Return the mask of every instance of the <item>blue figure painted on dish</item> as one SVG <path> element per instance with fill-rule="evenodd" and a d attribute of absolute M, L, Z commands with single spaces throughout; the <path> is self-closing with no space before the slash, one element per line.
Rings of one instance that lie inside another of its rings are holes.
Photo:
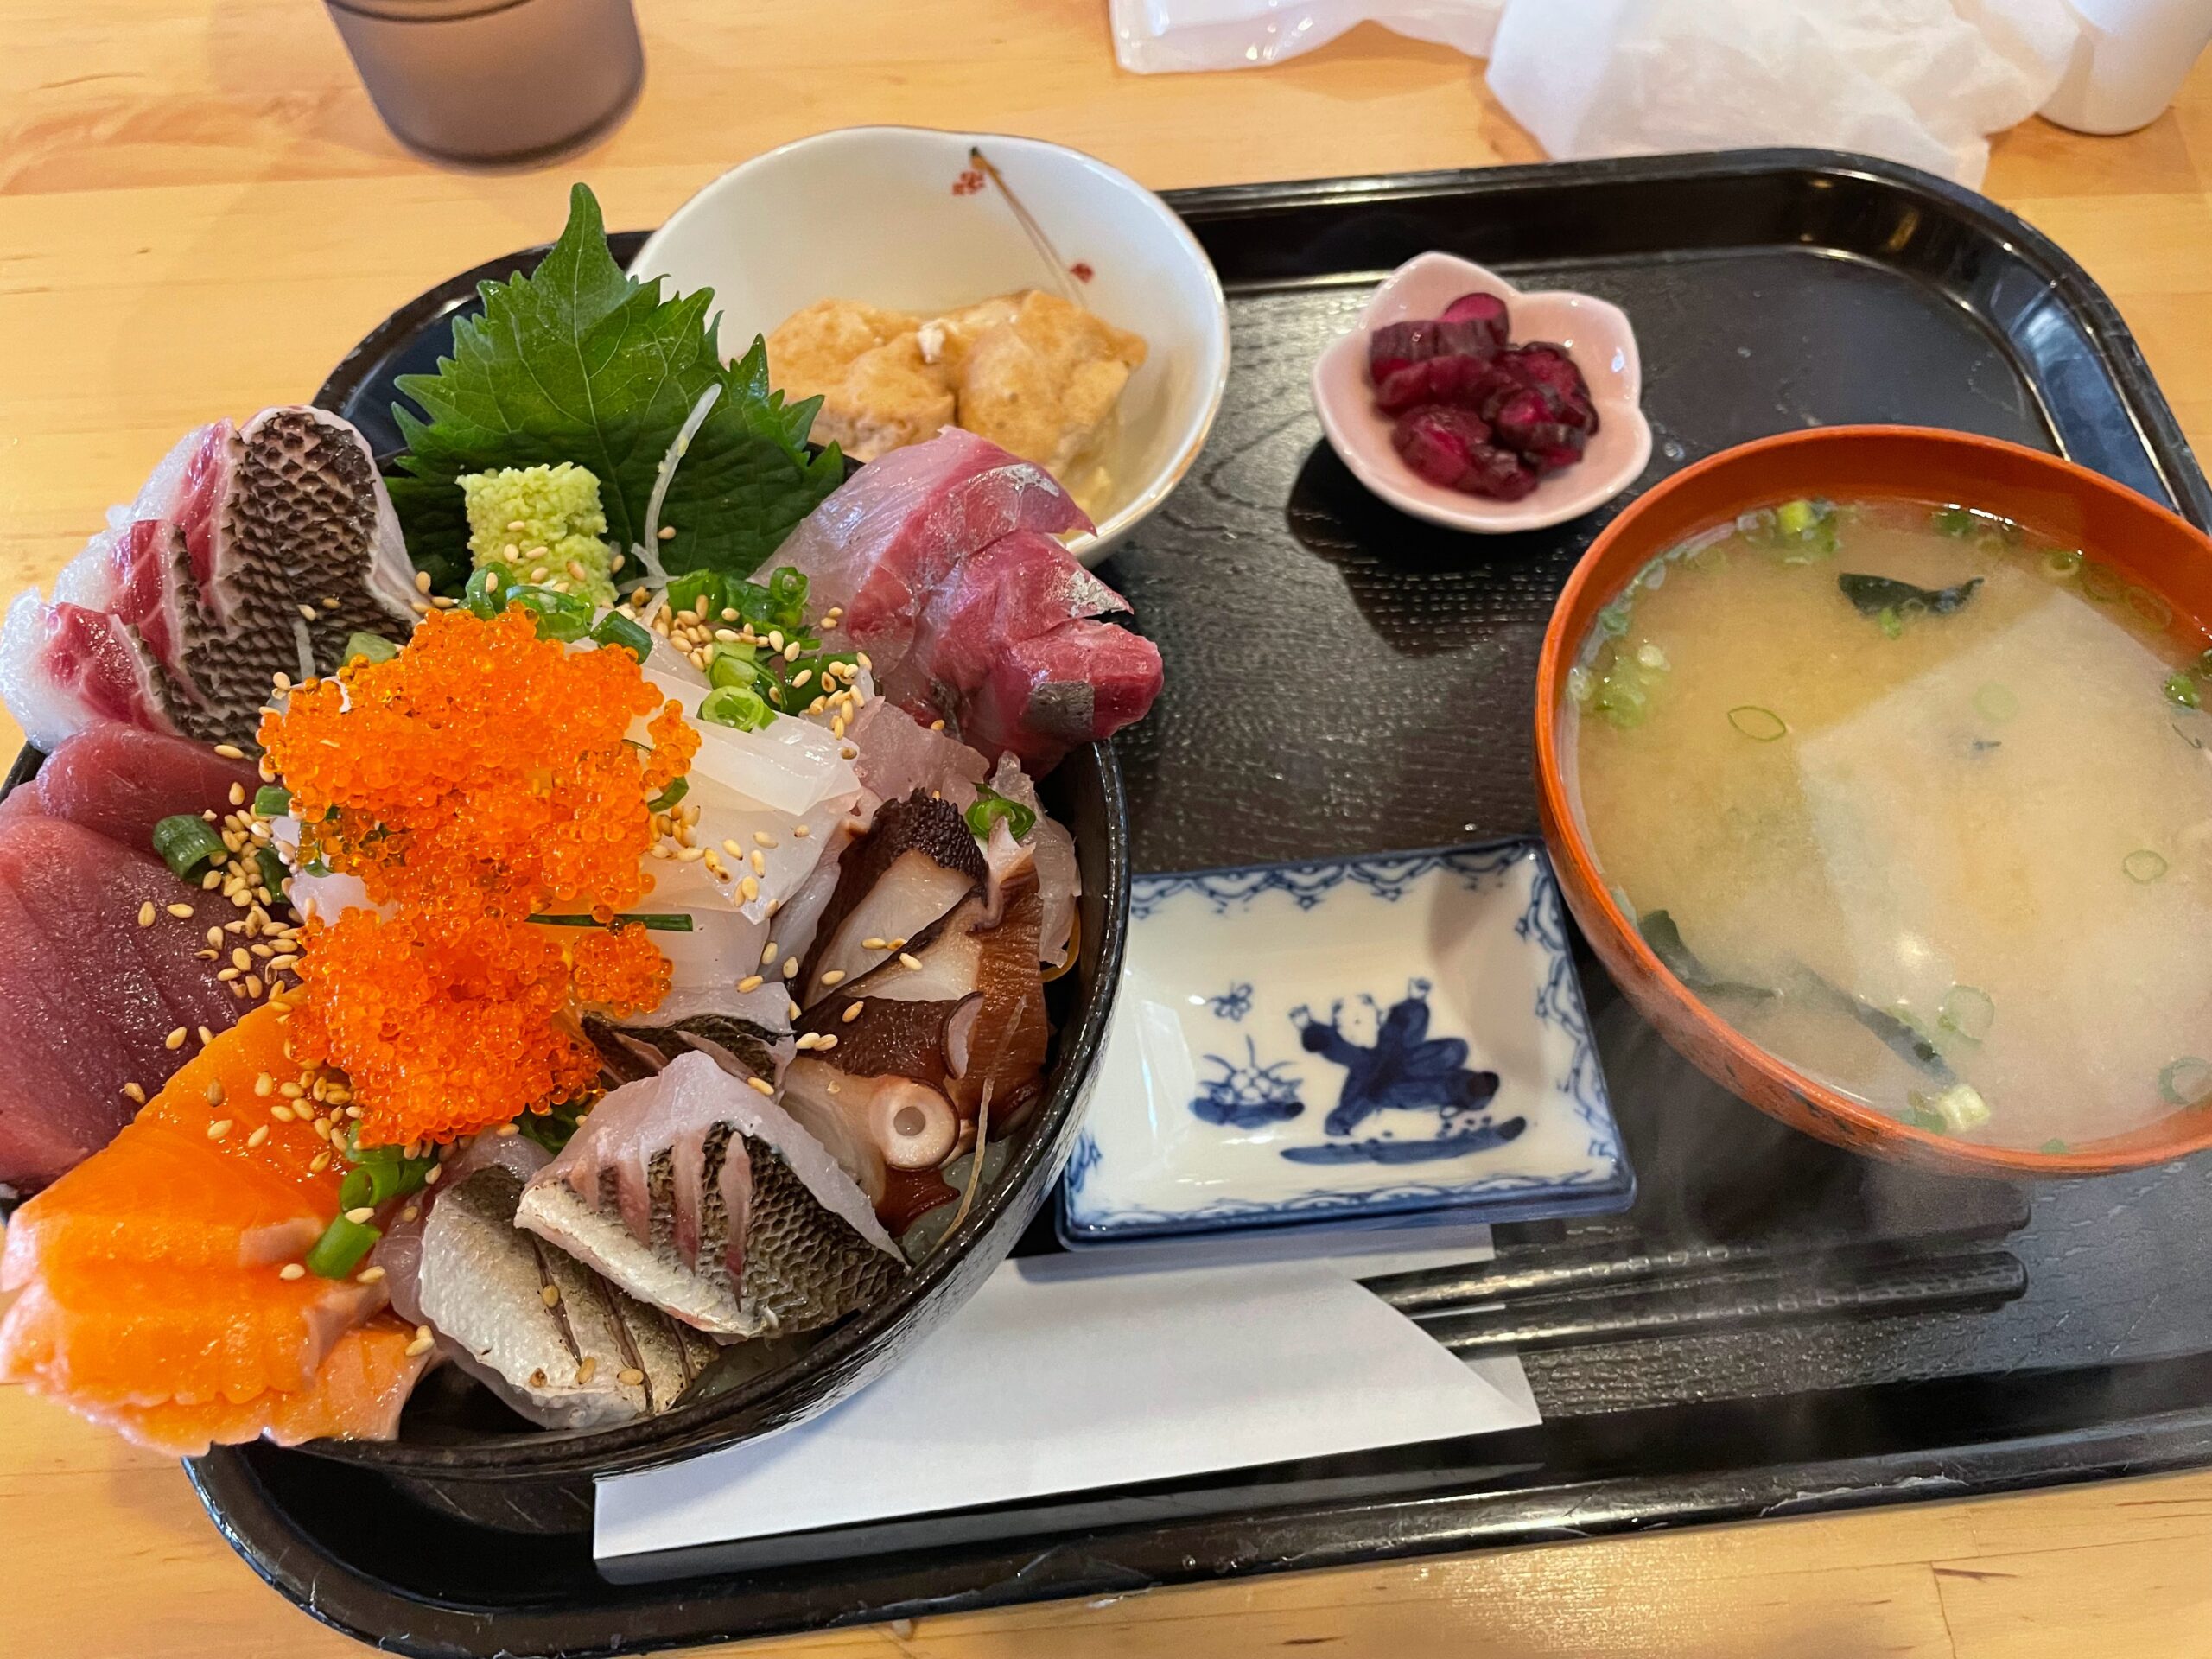
<path fill-rule="evenodd" d="M 1216 1054 L 1204 1057 L 1207 1065 L 1220 1068 L 1221 1077 L 1200 1082 L 1200 1094 L 1190 1103 L 1192 1111 L 1204 1122 L 1230 1128 L 1252 1128 L 1294 1118 L 1305 1110 L 1295 1077 L 1283 1075 L 1292 1063 L 1284 1061 L 1262 1067 L 1252 1039 L 1247 1036 L 1248 1062 L 1239 1065 Z"/>
<path fill-rule="evenodd" d="M 1346 1070 L 1338 1102 L 1323 1125 L 1330 1136 L 1349 1137 L 1372 1116 L 1385 1109 L 1436 1112 L 1440 1135 L 1418 1141 L 1378 1136 L 1282 1148 L 1285 1159 L 1306 1163 L 1410 1162 L 1458 1156 L 1508 1142 L 1526 1130 L 1523 1116 L 1494 1123 L 1487 1111 L 1500 1086 L 1497 1072 L 1468 1068 L 1469 1046 L 1463 1039 L 1428 1037 L 1430 981 L 1410 981 L 1407 995 L 1386 1010 L 1363 995 L 1349 1012 L 1342 1001 L 1332 1004 L 1325 1022 L 1303 1006 L 1291 1011 L 1304 1049 Z"/>
<path fill-rule="evenodd" d="M 1249 982 L 1236 981 L 1226 993 L 1205 999 L 1206 1005 L 1217 1017 L 1240 1023 L 1250 1011 L 1253 1005 L 1253 986 Z"/>

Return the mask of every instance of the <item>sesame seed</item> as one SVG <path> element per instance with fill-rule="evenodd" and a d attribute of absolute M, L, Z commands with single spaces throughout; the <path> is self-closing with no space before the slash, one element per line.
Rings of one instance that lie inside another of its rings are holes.
<path fill-rule="evenodd" d="M 157 914 L 156 907 L 151 900 L 148 900 L 142 904 L 137 917 L 138 924 L 142 928 L 152 925 Z"/>
<path fill-rule="evenodd" d="M 645 1381 L 645 1373 L 637 1368 L 632 1367 L 624 1369 L 618 1373 L 618 1380 L 626 1386 L 636 1387 Z"/>
<path fill-rule="evenodd" d="M 810 835 L 810 827 L 804 823 L 793 825 L 791 832 L 796 838 L 805 838 Z"/>
<path fill-rule="evenodd" d="M 802 1011 L 798 1004 L 794 1001 L 790 1003 L 788 1007 L 788 1018 L 791 1020 L 795 1021 L 800 1018 Z"/>
<path fill-rule="evenodd" d="M 428 570 L 419 570 L 415 576 L 414 582 L 416 592 L 426 595 L 429 593 L 431 586 L 431 579 Z"/>
<path fill-rule="evenodd" d="M 424 1182 L 426 1186 L 436 1184 L 442 1173 L 442 1164 L 434 1166 L 425 1173 Z M 358 1116 L 358 1109 L 349 1109 L 349 1116 Z"/>
<path fill-rule="evenodd" d="M 375 1213 L 373 1206 L 363 1205 L 344 1211 L 345 1219 L 357 1225 L 365 1224 L 372 1220 Z"/>
<path fill-rule="evenodd" d="M 560 1292 L 556 1285 L 548 1284 L 543 1287 L 541 1293 L 541 1299 L 544 1306 L 550 1308 L 557 1306 L 561 1299 Z"/>
<path fill-rule="evenodd" d="M 122 1085 L 122 1091 L 127 1097 L 138 1103 L 143 1104 L 146 1097 L 143 1087 L 134 1081 L 130 1081 Z"/>
<path fill-rule="evenodd" d="M 795 1048 L 803 1051 L 810 1050 L 820 1046 L 821 1039 L 818 1034 L 810 1032 L 799 1034 L 796 1040 Z"/>
<path fill-rule="evenodd" d="M 305 1277 L 306 1270 L 302 1264 L 296 1262 L 284 1264 L 279 1270 L 279 1278 L 287 1281 L 296 1281 Z"/>
<path fill-rule="evenodd" d="M 779 953 L 777 943 L 772 939 L 766 943 L 760 957 L 760 964 L 765 966 L 775 961 Z"/>
<path fill-rule="evenodd" d="M 858 1018 L 865 1006 L 865 1000 L 855 1000 L 848 1005 L 841 1018 L 842 1023 L 849 1024 Z"/>
<path fill-rule="evenodd" d="M 247 950 L 243 947 L 236 947 L 232 950 L 231 962 L 232 966 L 243 973 L 252 966 L 252 959 Z"/>
<path fill-rule="evenodd" d="M 512 1136 L 519 1133 L 520 1126 L 518 1122 L 510 1122 L 496 1126 L 494 1132 L 496 1136 L 503 1138 Z"/>
<path fill-rule="evenodd" d="M 212 947 L 220 947 L 224 941 L 224 928 L 219 925 L 212 925 L 207 929 L 206 937 L 208 944 Z"/>
<path fill-rule="evenodd" d="M 773 1086 L 762 1078 L 755 1076 L 746 1078 L 748 1084 L 758 1092 L 765 1096 L 773 1096 Z"/>
<path fill-rule="evenodd" d="M 317 1154 L 309 1164 L 310 1172 L 319 1173 L 328 1168 L 331 1161 L 331 1155 L 327 1150 Z"/>
<path fill-rule="evenodd" d="M 214 1035 L 209 1027 L 203 1024 L 197 1027 L 197 1033 L 200 1042 L 204 1046 L 213 1042 Z"/>
<path fill-rule="evenodd" d="M 385 1276 L 386 1269 L 379 1265 L 372 1265 L 363 1269 L 355 1276 L 358 1283 L 374 1284 L 381 1281 Z"/>
<path fill-rule="evenodd" d="M 883 950 L 890 948 L 887 940 L 879 937 L 864 938 L 861 943 L 862 949 L 871 950 Z"/>
<path fill-rule="evenodd" d="M 817 1046 L 820 1050 L 825 1051 L 837 1047 L 840 1039 L 836 1034 L 828 1034 L 822 1037 Z"/>
<path fill-rule="evenodd" d="M 433 1344 L 434 1338 L 429 1326 L 417 1326 L 416 1335 L 404 1351 L 407 1357 L 415 1357 L 428 1351 Z"/>
<path fill-rule="evenodd" d="M 246 1144 L 251 1148 L 257 1148 L 264 1143 L 269 1137 L 270 1130 L 269 1125 L 265 1123 L 254 1128 L 248 1135 Z"/>
<path fill-rule="evenodd" d="M 296 1115 L 293 1109 L 279 1102 L 271 1105 L 269 1109 L 270 1116 L 276 1121 L 289 1122 L 295 1120 Z"/>
<path fill-rule="evenodd" d="M 758 988 L 764 982 L 763 976 L 757 973 L 747 976 L 737 982 L 736 988 L 740 994 L 748 993 Z"/>
<path fill-rule="evenodd" d="M 800 653 L 800 642 L 794 638 L 782 649 L 781 655 L 787 663 L 796 660 Z"/>
<path fill-rule="evenodd" d="M 798 963 L 795 956 L 785 959 L 780 970 L 783 977 L 787 981 L 795 977 L 798 969 Z"/>
<path fill-rule="evenodd" d="M 657 531 L 657 538 L 664 542 L 672 539 L 677 532 L 673 525 L 662 525 Z"/>
<path fill-rule="evenodd" d="M 843 969 L 830 969 L 823 972 L 819 977 L 819 983 L 825 988 L 831 987 L 842 982 L 847 976 Z"/>
<path fill-rule="evenodd" d="M 784 648 L 785 642 L 784 636 L 780 629 L 772 629 L 767 638 L 766 642 L 772 651 L 781 652 Z"/>
<path fill-rule="evenodd" d="M 167 912 L 171 917 L 181 919 L 190 919 L 195 912 L 189 904 L 176 902 L 166 906 Z"/>
<path fill-rule="evenodd" d="M 886 948 L 895 952 L 903 950 L 908 942 L 903 935 L 888 940 Z"/>
<path fill-rule="evenodd" d="M 900 952 L 898 958 L 902 965 L 910 970 L 918 971 L 924 964 L 912 953 Z"/>
<path fill-rule="evenodd" d="M 174 1051 L 181 1047 L 188 1034 L 186 1027 L 179 1027 L 168 1033 L 163 1040 L 165 1048 Z"/>
<path fill-rule="evenodd" d="M 576 1382 L 578 1385 L 588 1384 L 595 1372 L 597 1365 L 596 1356 L 587 1355 L 579 1363 L 576 1372 Z"/>
<path fill-rule="evenodd" d="M 418 1218 L 420 1213 L 419 1205 L 409 1205 L 402 1211 L 400 1218 L 403 1223 L 411 1223 Z"/>
<path fill-rule="evenodd" d="M 212 1121 L 207 1127 L 207 1136 L 211 1140 L 219 1140 L 227 1135 L 233 1125 L 233 1120 L 227 1118 L 220 1118 Z"/>
<path fill-rule="evenodd" d="M 759 880 L 753 876 L 748 874 L 740 882 L 740 890 L 744 900 L 748 903 L 757 900 L 760 894 Z"/>
<path fill-rule="evenodd" d="M 939 717 L 931 722 L 929 729 L 934 732 L 943 732 L 945 728 L 945 721 Z"/>

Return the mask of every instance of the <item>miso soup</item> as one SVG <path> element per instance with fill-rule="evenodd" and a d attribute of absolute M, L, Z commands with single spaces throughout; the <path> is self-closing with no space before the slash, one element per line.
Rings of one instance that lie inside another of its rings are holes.
<path fill-rule="evenodd" d="M 2123 1133 L 2212 1097 L 2212 652 L 2164 602 L 2086 550 L 2055 545 L 2007 521 L 1948 505 L 1792 501 L 1746 514 L 1656 559 L 1604 613 L 1570 676 L 1570 768 L 1585 828 L 1606 882 L 1662 960 L 1723 1019 L 1796 1070 L 1905 1122 L 1979 1141 L 2052 1151 Z"/>

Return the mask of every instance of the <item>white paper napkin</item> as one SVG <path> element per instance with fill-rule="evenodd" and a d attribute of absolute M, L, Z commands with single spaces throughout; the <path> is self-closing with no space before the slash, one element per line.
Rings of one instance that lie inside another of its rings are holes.
<path fill-rule="evenodd" d="M 1462 1363 L 1352 1278 L 1487 1255 L 1431 1240 L 1410 1253 L 1163 1268 L 1108 1250 L 1009 1262 L 893 1372 L 813 1422 L 671 1467 L 600 1482 L 594 1549 L 602 1560 L 1529 1426 L 1540 1419 L 1516 1359 Z"/>

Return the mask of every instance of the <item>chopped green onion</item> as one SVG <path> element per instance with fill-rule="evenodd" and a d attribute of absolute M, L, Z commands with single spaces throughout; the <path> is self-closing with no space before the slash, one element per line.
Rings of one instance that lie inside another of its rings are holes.
<path fill-rule="evenodd" d="M 2019 703 L 2016 696 L 2003 683 L 1989 683 L 1978 689 L 1974 700 L 1974 706 L 1986 719 L 2000 723 L 2014 718 L 2019 713 Z"/>
<path fill-rule="evenodd" d="M 578 595 L 557 593 L 548 588 L 520 587 L 509 590 L 508 605 L 519 606 L 532 614 L 538 638 L 570 642 L 587 637 L 593 626 L 594 608 L 589 601 Z"/>
<path fill-rule="evenodd" d="M 1819 516 L 1811 500 L 1800 499 L 1784 503 L 1776 510 L 1776 526 L 1783 535 L 1802 538 L 1819 523 Z"/>
<path fill-rule="evenodd" d="M 772 571 L 766 590 L 772 610 L 772 620 L 788 629 L 801 627 L 804 622 L 804 606 L 810 586 L 808 577 L 795 567 L 783 566 Z"/>
<path fill-rule="evenodd" d="M 626 924 L 638 925 L 648 931 L 689 932 L 694 931 L 694 918 L 686 912 L 636 912 L 617 914 L 611 923 L 602 923 L 589 914 L 538 914 L 529 918 L 532 922 L 542 925 L 568 927 L 601 927 Z"/>
<path fill-rule="evenodd" d="M 2212 1097 L 2212 1065 L 2196 1057 L 2184 1057 L 2170 1063 L 2159 1074 L 2159 1088 L 2162 1097 L 2171 1104 L 2184 1108 L 2202 1105 Z"/>
<path fill-rule="evenodd" d="M 464 589 L 464 603 L 467 608 L 480 618 L 488 620 L 500 613 L 505 607 L 505 597 L 510 583 L 506 570 L 493 563 L 479 568 L 469 577 Z"/>
<path fill-rule="evenodd" d="M 1977 516 L 1970 510 L 1959 506 L 1951 506 L 1936 510 L 1931 516 L 1930 526 L 1942 534 L 1956 538 L 1963 538 L 1975 528 Z"/>
<path fill-rule="evenodd" d="M 283 889 L 283 885 L 289 874 L 281 858 L 275 849 L 264 843 L 257 847 L 255 859 L 261 883 L 273 899 L 282 895 Z"/>
<path fill-rule="evenodd" d="M 2052 549 L 2045 553 L 2044 562 L 2046 574 L 2055 579 L 2063 579 L 2075 575 L 2081 571 L 2084 563 L 2084 556 L 2079 550 Z"/>
<path fill-rule="evenodd" d="M 1965 1133 L 1986 1125 L 1993 1115 L 1985 1100 L 1971 1084 L 1959 1082 L 1925 1102 L 1923 1109 L 1932 1110 L 1949 1133 Z"/>
<path fill-rule="evenodd" d="M 1948 1132 L 1948 1122 L 1942 1115 L 1933 1109 L 1930 1097 L 1920 1090 L 1909 1090 L 1907 1119 L 1916 1127 L 1938 1135 Z"/>
<path fill-rule="evenodd" d="M 364 1167 L 356 1167 L 348 1171 L 341 1182 L 338 1195 L 338 1205 L 341 1212 L 365 1206 L 372 1206 L 375 1201 L 375 1180 L 369 1170 Z"/>
<path fill-rule="evenodd" d="M 1993 1001 L 1986 992 L 1975 987 L 1961 984 L 1952 987 L 1939 1007 L 1938 1022 L 1941 1027 L 1976 1045 L 1984 1040 L 1993 1022 L 1995 1012 Z"/>
<path fill-rule="evenodd" d="M 180 880 L 194 880 L 207 870 L 222 864 L 229 852 L 214 827 L 195 814 L 176 814 L 161 819 L 152 830 L 152 847 Z"/>
<path fill-rule="evenodd" d="M 1002 819 L 1007 822 L 1011 835 L 1017 842 L 1027 838 L 1036 825 L 1035 811 L 996 792 L 985 785 L 978 785 L 976 802 L 968 808 L 964 818 L 971 832 L 980 840 L 988 840 L 994 823 Z"/>
<path fill-rule="evenodd" d="M 2148 885 L 2157 881 L 2166 874 L 2170 867 L 2167 860 L 2155 850 L 2139 849 L 2128 854 L 2122 861 L 2122 868 L 2130 879 L 2141 885 Z"/>
<path fill-rule="evenodd" d="M 721 610 L 729 607 L 721 576 L 712 570 L 696 570 L 671 577 L 666 589 L 666 599 L 671 609 L 679 612 L 696 612 L 698 601 L 703 597 L 708 601 L 708 615 L 718 618 Z"/>
<path fill-rule="evenodd" d="M 1772 710 L 1756 705 L 1740 705 L 1728 711 L 1727 718 L 1732 728 L 1741 734 L 1755 741 L 1770 742 L 1777 741 L 1787 734 L 1789 728 L 1786 722 Z"/>
<path fill-rule="evenodd" d="M 1878 624 L 1885 637 L 1893 639 L 1900 638 L 1904 631 L 1902 616 L 1895 607 L 1885 607 L 1878 614 Z"/>
<path fill-rule="evenodd" d="M 2062 1155 L 2069 1152 L 2070 1148 L 2068 1142 L 2062 1139 L 2054 1138 L 2042 1144 L 2038 1150 L 2046 1154 Z"/>
<path fill-rule="evenodd" d="M 2163 597 L 2148 589 L 2132 586 L 2126 592 L 2126 600 L 2130 608 L 2143 620 L 2155 628 L 2162 630 L 2171 624 L 2173 615 L 2172 608 Z"/>
<path fill-rule="evenodd" d="M 1618 639 L 1627 633 L 1630 620 L 1630 607 L 1625 600 L 1619 600 L 1602 608 L 1598 613 L 1596 620 L 1599 630 L 1608 637 Z"/>
<path fill-rule="evenodd" d="M 618 647 L 629 650 L 641 664 L 647 660 L 652 648 L 652 637 L 649 631 L 631 619 L 618 613 L 610 612 L 592 628 L 589 638 L 602 647 Z"/>
<path fill-rule="evenodd" d="M 657 813 L 667 811 L 681 802 L 688 792 L 688 779 L 679 777 L 674 780 L 659 794 L 649 800 L 647 804 L 650 811 Z"/>
<path fill-rule="evenodd" d="M 776 713 L 758 693 L 734 686 L 721 686 L 710 690 L 696 711 L 700 719 L 741 730 L 759 730 L 771 724 Z"/>
<path fill-rule="evenodd" d="M 710 687 L 732 687 L 757 693 L 766 677 L 754 646 L 721 642 L 715 646 L 709 663 L 708 676 Z"/>
<path fill-rule="evenodd" d="M 2121 597 L 2126 586 L 2114 571 L 2100 563 L 2086 562 L 2081 572 L 2082 590 L 2088 598 L 2098 602 L 2110 602 Z"/>
<path fill-rule="evenodd" d="M 2168 700 L 2180 707 L 2196 709 L 2202 706 L 2202 696 L 2193 678 L 2187 672 L 2175 672 L 2164 682 L 2164 692 Z"/>
<path fill-rule="evenodd" d="M 399 654 L 399 646 L 383 636 L 369 632 L 357 631 L 349 633 L 340 654 L 340 663 L 349 663 L 358 658 L 377 663 L 391 660 Z"/>
<path fill-rule="evenodd" d="M 334 1217 L 303 1260 L 308 1269 L 317 1275 L 334 1280 L 351 1277 L 381 1237 L 380 1230 L 376 1226 L 352 1222 L 343 1214 Z"/>
<path fill-rule="evenodd" d="M 1630 671 L 1618 670 L 1602 678 L 1592 706 L 1618 728 L 1630 729 L 1640 725 L 1649 716 L 1650 696 L 1643 683 Z"/>
<path fill-rule="evenodd" d="M 289 790 L 283 785 L 271 784 L 260 786 L 253 798 L 252 810 L 258 817 L 273 818 L 288 815 L 291 806 L 291 798 Z"/>
<path fill-rule="evenodd" d="M 544 1113 L 525 1112 L 515 1120 L 521 1134 L 543 1147 L 548 1152 L 557 1155 L 566 1146 L 588 1110 L 582 1103 L 561 1103 Z"/>

